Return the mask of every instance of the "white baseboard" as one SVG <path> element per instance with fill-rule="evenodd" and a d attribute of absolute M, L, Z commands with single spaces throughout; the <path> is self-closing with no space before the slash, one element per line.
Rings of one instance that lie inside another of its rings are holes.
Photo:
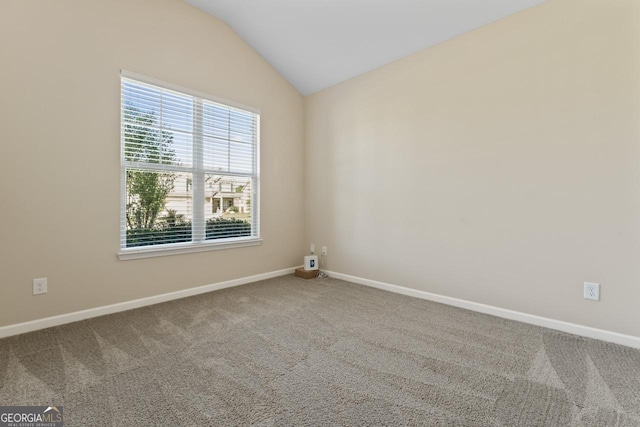
<path fill-rule="evenodd" d="M 296 267 L 285 269 L 231 280 L 173 292 L 115 304 L 93 308 L 21 323 L 4 326 L 0 327 L 0 338 L 21 334 L 64 324 L 128 310 L 205 293 L 222 289 L 294 273 Z"/>
<path fill-rule="evenodd" d="M 375 288 L 457 307 L 565 332 L 586 337 L 623 345 L 634 348 L 640 349 L 640 337 L 623 334 L 506 309 L 390 284 L 331 271 L 324 271 L 331 277 Z M 160 303 L 245 284 L 294 273 L 296 267 L 280 270 L 183 290 L 105 306 L 0 327 L 0 338 L 21 334 L 64 324 Z"/>
<path fill-rule="evenodd" d="M 469 301 L 399 286 L 331 271 L 325 271 L 330 277 L 383 290 L 453 306 L 517 321 L 586 337 L 614 343 L 634 348 L 640 349 L 640 337 L 632 336 L 548 318 Z"/>

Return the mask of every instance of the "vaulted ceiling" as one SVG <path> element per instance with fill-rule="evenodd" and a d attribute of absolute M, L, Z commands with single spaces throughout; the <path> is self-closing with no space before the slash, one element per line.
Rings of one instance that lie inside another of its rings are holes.
<path fill-rule="evenodd" d="M 456 36 L 541 3 L 547 0 L 184 0 L 224 21 L 304 95 L 316 92 Z"/>

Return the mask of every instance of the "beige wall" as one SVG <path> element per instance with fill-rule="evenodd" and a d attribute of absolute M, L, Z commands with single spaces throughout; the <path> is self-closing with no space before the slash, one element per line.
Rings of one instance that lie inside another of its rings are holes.
<path fill-rule="evenodd" d="M 291 267 L 299 264 L 303 248 L 303 98 L 226 25 L 179 0 L 118 0 L 98 1 L 76 0 L 24 0 L 0 2 L 0 204 L 0 326 Z M 262 110 L 261 150 L 263 246 L 130 261 L 118 261 L 120 188 L 119 141 L 120 69 L 132 71 L 257 108 Z M 49 278 L 49 294 L 35 297 L 31 295 L 31 279 L 38 277 Z"/>
<path fill-rule="evenodd" d="M 329 270 L 599 328 L 640 336 L 640 11 L 638 0 L 550 0 L 542 5 L 467 34 L 306 98 L 306 241 L 329 246 Z M 601 302 L 582 300 L 583 281 L 601 282 Z"/>

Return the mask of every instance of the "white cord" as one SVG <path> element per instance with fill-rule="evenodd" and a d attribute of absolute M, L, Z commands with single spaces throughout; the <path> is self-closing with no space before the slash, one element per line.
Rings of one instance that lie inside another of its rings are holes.
<path fill-rule="evenodd" d="M 329 277 L 329 275 L 323 271 L 324 269 L 324 255 L 321 255 L 320 258 L 321 269 L 320 269 L 318 274 L 316 278 L 324 279 Z"/>

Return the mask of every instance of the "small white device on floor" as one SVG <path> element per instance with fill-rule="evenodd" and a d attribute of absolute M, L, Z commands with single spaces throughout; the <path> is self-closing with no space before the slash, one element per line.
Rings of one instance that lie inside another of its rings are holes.
<path fill-rule="evenodd" d="M 305 256 L 304 259 L 304 270 L 308 271 L 313 270 L 318 270 L 318 256 L 316 255 L 311 255 L 309 256 Z"/>

